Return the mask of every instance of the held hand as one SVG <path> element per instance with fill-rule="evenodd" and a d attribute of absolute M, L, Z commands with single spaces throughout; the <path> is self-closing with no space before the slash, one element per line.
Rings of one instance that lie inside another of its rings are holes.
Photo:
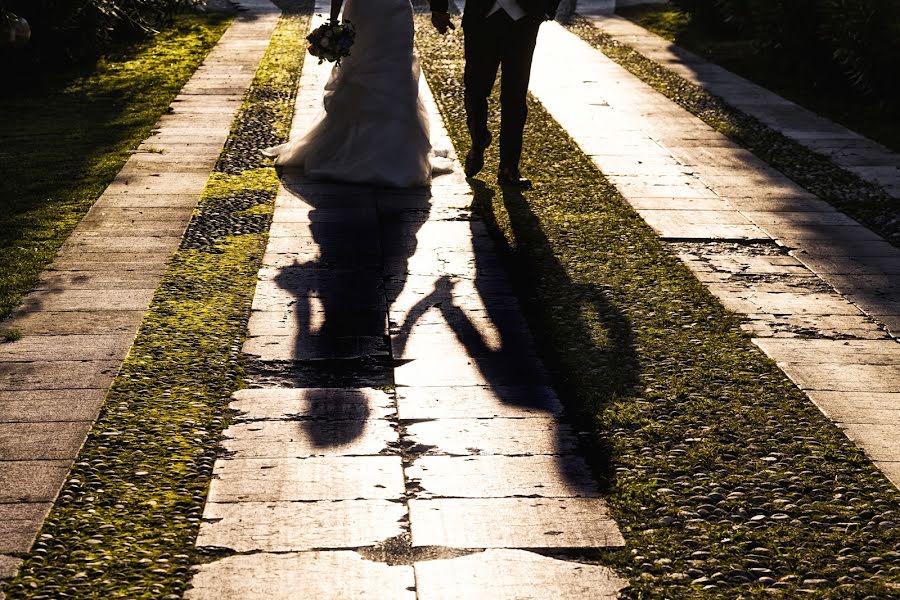
<path fill-rule="evenodd" d="M 434 27 L 441 34 L 446 34 L 448 30 L 455 30 L 455 27 L 448 13 L 440 12 L 432 12 L 431 20 Z"/>

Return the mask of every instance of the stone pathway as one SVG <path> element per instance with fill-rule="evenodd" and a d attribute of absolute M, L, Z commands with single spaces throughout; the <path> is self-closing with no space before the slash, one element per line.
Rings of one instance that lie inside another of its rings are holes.
<path fill-rule="evenodd" d="M 604 567 L 563 556 L 561 549 L 618 547 L 625 543 L 583 459 L 576 452 L 576 434 L 559 420 L 560 408 L 483 224 L 469 218 L 470 189 L 457 162 L 455 172 L 436 178 L 431 189 L 399 190 L 309 182 L 287 173 L 277 199 L 271 236 L 255 297 L 245 352 L 253 357 L 251 388 L 236 393 L 232 407 L 240 413 L 227 432 L 209 495 L 197 546 L 229 549 L 237 553 L 198 568 L 188 598 L 293 598 L 301 588 L 305 596 L 335 598 L 612 598 L 626 584 Z M 329 67 L 307 57 L 300 84 L 294 133 L 301 133 L 318 111 Z M 423 79 L 435 148 L 452 147 Z"/>
<path fill-rule="evenodd" d="M 27 553 L 100 409 L 110 385 L 127 354 L 171 254 L 178 248 L 189 219 L 229 132 L 232 119 L 252 79 L 280 14 L 268 0 L 241 0 L 247 11 L 239 16 L 172 104 L 172 111 L 160 119 L 156 132 L 141 145 L 69 238 L 37 285 L 3 327 L 22 331 L 22 340 L 0 346 L 0 579 L 13 576 L 20 561 L 3 553 Z"/>
<path fill-rule="evenodd" d="M 648 223 L 664 238 L 726 307 L 746 316 L 746 327 L 757 343 L 811 399 L 858 443 L 895 484 L 900 484 L 900 346 L 895 339 L 900 331 L 900 251 L 869 230 L 829 206 L 645 84 L 572 33 L 554 23 L 543 26 L 534 63 L 531 90 Z M 578 65 L 577 69 L 558 69 L 559 64 Z"/>
<path fill-rule="evenodd" d="M 614 39 L 626 44 L 648 58 L 663 65 L 681 77 L 703 88 L 782 134 L 814 151 L 825 155 L 842 168 L 855 173 L 865 180 L 880 186 L 895 198 L 900 198 L 900 157 L 880 144 L 797 105 L 717 65 L 713 64 L 624 18 L 608 14 L 584 13 L 594 24 Z"/>

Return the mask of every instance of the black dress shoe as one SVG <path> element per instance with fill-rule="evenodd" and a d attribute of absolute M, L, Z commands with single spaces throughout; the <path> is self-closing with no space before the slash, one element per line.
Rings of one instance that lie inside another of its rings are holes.
<path fill-rule="evenodd" d="M 515 187 L 521 189 L 530 189 L 532 186 L 532 181 L 521 176 L 517 169 L 501 168 L 498 173 L 497 180 L 498 184 L 504 187 Z"/>
<path fill-rule="evenodd" d="M 484 165 L 484 148 L 478 149 L 473 146 L 467 154 L 464 166 L 464 172 L 467 177 L 473 177 L 480 172 Z"/>

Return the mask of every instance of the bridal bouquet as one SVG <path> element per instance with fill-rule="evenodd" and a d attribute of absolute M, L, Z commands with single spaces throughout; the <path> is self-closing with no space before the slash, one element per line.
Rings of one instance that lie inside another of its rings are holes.
<path fill-rule="evenodd" d="M 306 38 L 309 42 L 308 52 L 319 59 L 320 64 L 325 61 L 333 62 L 340 64 L 341 59 L 350 55 L 350 51 L 355 39 L 355 29 L 349 21 L 340 22 L 330 21 L 315 29 Z"/>

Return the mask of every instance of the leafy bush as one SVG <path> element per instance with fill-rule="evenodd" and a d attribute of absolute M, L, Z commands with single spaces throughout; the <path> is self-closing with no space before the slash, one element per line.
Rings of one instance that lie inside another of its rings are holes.
<path fill-rule="evenodd" d="M 5 72 L 20 70 L 36 63 L 52 64 L 56 62 L 76 60 L 94 55 L 115 41 L 151 31 L 168 23 L 175 14 L 189 7 L 196 6 L 202 0 L 0 0 L 0 9 L 8 11 L 26 19 L 31 26 L 32 34 L 31 42 L 24 49 L 11 49 L 7 47 L 0 49 L 0 61 Z"/>
<path fill-rule="evenodd" d="M 887 103 L 896 103 L 900 86 L 897 75 L 900 71 L 900 0 L 673 0 L 675 4 L 687 12 L 712 33 L 732 32 L 752 40 L 757 51 L 770 57 L 775 68 L 792 69 L 797 73 L 814 72 L 824 78 L 842 79 L 860 93 L 877 95 Z"/>

